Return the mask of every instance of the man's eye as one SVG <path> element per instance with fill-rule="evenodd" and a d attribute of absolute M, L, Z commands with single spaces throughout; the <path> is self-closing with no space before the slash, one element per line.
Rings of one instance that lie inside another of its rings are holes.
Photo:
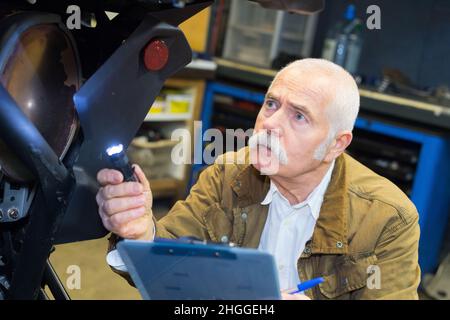
<path fill-rule="evenodd" d="M 267 101 L 266 102 L 266 106 L 270 109 L 275 109 L 276 107 L 276 105 L 274 101 L 269 101 L 271 100 Z"/>
<path fill-rule="evenodd" d="M 300 121 L 305 119 L 304 115 L 300 113 L 296 113 L 295 118 L 296 120 Z"/>

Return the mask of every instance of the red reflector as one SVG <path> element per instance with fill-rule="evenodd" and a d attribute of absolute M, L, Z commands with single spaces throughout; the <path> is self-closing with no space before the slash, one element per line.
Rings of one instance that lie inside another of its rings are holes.
<path fill-rule="evenodd" d="M 144 54 L 144 62 L 147 69 L 151 71 L 157 71 L 163 69 L 167 63 L 169 56 L 169 50 L 167 46 L 163 40 L 154 40 L 149 43 L 145 49 Z"/>

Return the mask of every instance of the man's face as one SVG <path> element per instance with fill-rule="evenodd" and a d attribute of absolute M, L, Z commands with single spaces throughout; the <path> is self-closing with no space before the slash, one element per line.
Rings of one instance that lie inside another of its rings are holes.
<path fill-rule="evenodd" d="M 287 157 L 287 163 L 280 162 L 274 151 L 262 146 L 255 148 L 250 148 L 253 165 L 262 173 L 272 175 L 289 178 L 304 174 L 317 168 L 321 162 L 314 158 L 315 152 L 327 137 L 329 129 L 329 121 L 326 113 L 326 109 L 330 102 L 330 93 L 332 83 L 325 78 L 313 74 L 303 72 L 300 76 L 293 68 L 283 71 L 274 81 L 266 94 L 266 98 L 257 118 L 255 126 L 255 134 L 264 132 L 279 138 L 279 142 Z"/>

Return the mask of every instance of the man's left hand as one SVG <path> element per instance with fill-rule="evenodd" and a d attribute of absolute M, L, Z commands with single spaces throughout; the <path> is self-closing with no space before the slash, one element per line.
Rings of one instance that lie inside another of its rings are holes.
<path fill-rule="evenodd" d="M 281 291 L 282 300 L 311 300 L 310 298 L 305 295 L 299 293 L 297 294 L 291 294 L 288 292 L 293 292 L 297 289 L 293 288 L 295 289 L 290 289 Z"/>

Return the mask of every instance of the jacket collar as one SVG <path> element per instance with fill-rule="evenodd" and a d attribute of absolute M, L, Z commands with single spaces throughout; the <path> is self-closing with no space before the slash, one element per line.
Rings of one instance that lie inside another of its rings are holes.
<path fill-rule="evenodd" d="M 232 185 L 232 189 L 236 194 L 238 198 L 238 203 L 241 207 L 250 205 L 262 202 L 270 187 L 270 180 L 267 176 L 261 175 L 259 171 L 255 169 L 252 165 L 246 165 L 239 173 L 236 178 Z"/>
<path fill-rule="evenodd" d="M 344 254 L 348 253 L 347 227 L 348 209 L 349 211 L 347 194 L 348 185 L 348 172 L 346 157 L 348 157 L 344 154 L 336 159 L 330 182 L 326 191 L 310 244 L 311 253 L 332 254 Z M 252 165 L 248 164 L 241 169 L 231 186 L 237 197 L 238 205 L 242 207 L 259 204 L 263 201 L 269 190 L 270 186 L 270 179 L 266 176 L 261 175 Z"/>

